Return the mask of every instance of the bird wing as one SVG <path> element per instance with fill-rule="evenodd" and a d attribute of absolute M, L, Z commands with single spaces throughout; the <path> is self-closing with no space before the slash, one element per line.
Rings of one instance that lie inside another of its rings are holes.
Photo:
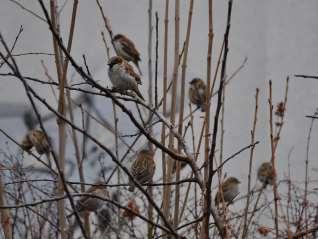
<path fill-rule="evenodd" d="M 126 73 L 133 77 L 138 84 L 141 84 L 141 80 L 140 76 L 136 73 L 135 72 L 133 68 L 129 63 L 125 62 L 124 67 L 125 67 L 125 71 L 128 72 Z"/>
<path fill-rule="evenodd" d="M 122 48 L 127 54 L 133 57 L 136 62 L 140 61 L 140 55 L 136 48 L 135 47 L 134 43 L 130 40 L 127 38 L 122 38 L 121 40 Z"/>
<path fill-rule="evenodd" d="M 137 159 L 136 159 L 132 165 L 131 170 L 131 172 L 135 179 L 138 180 L 141 184 L 149 182 L 152 178 L 154 174 L 155 170 L 155 165 L 153 160 L 151 160 L 145 156 L 140 156 L 139 154 Z"/>

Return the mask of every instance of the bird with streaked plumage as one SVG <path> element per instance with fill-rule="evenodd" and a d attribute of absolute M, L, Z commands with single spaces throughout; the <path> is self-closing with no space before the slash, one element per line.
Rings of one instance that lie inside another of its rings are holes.
<path fill-rule="evenodd" d="M 101 198 L 103 198 L 108 199 L 110 198 L 109 193 L 105 186 L 103 185 L 101 181 L 97 181 L 96 183 L 86 190 L 85 194 L 91 194 L 94 196 L 98 196 L 96 197 L 92 197 L 91 197 L 87 195 L 83 196 L 77 201 L 76 208 L 78 212 L 86 211 L 88 212 L 92 212 L 97 210 L 104 202 Z M 101 197 L 100 198 L 96 198 L 99 197 Z"/>
<path fill-rule="evenodd" d="M 139 152 L 138 151 L 137 157 L 133 163 L 130 169 L 130 172 L 134 179 L 140 183 L 140 184 L 151 183 L 155 172 L 156 164 L 155 166 L 154 155 L 154 151 L 153 151 L 149 149 L 144 149 Z M 134 191 L 135 187 L 134 183 L 130 178 L 129 183 L 129 191 Z"/>
<path fill-rule="evenodd" d="M 205 112 L 207 107 L 206 108 L 206 103 L 208 95 L 208 92 L 205 84 L 203 80 L 199 78 L 194 78 L 194 79 L 190 81 L 189 94 L 188 92 L 189 96 L 190 102 L 200 108 L 202 112 Z"/>
<path fill-rule="evenodd" d="M 257 173 L 257 177 L 259 181 L 263 183 L 264 187 L 265 187 L 268 185 L 273 185 L 274 181 L 275 173 L 271 162 L 263 162 L 258 169 Z"/>
<path fill-rule="evenodd" d="M 132 66 L 120 56 L 113 56 L 108 62 L 108 67 L 109 65 L 108 74 L 111 82 L 115 90 L 117 90 L 122 93 L 127 93 L 128 89 L 136 93 L 138 97 L 144 100 L 144 99 L 138 88 L 138 84 L 141 84 L 141 80 L 139 74 L 135 73 Z"/>
<path fill-rule="evenodd" d="M 32 149 L 32 147 L 35 147 L 36 150 L 40 155 L 45 154 L 49 154 L 50 152 L 50 145 L 48 140 L 44 132 L 40 130 L 35 129 L 30 131 L 24 136 L 24 137 L 22 141 L 21 146 L 23 150 L 28 151 Z"/>
<path fill-rule="evenodd" d="M 229 177 L 223 182 L 221 184 L 217 193 L 215 197 L 215 205 L 219 205 L 222 201 L 221 194 L 222 191 L 224 202 L 227 203 L 231 203 L 239 193 L 239 186 L 240 182 L 237 178 L 233 177 Z M 220 191 L 221 189 L 221 193 Z"/>
<path fill-rule="evenodd" d="M 113 37 L 113 39 L 114 47 L 117 54 L 119 56 L 123 58 L 127 61 L 131 61 L 135 64 L 138 69 L 140 75 L 141 74 L 142 76 L 142 73 L 139 66 L 139 61 L 141 61 L 140 54 L 136 48 L 135 45 L 132 40 L 129 39 L 129 38 L 122 34 L 118 34 Z"/>

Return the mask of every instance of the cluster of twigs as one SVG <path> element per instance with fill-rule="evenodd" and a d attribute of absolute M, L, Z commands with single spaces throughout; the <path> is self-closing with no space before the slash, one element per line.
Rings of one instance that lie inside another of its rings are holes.
<path fill-rule="evenodd" d="M 163 70 L 162 91 L 158 82 L 158 56 L 160 35 L 159 31 L 160 17 L 156 11 L 155 18 L 155 46 L 153 46 L 153 6 L 150 0 L 148 11 L 148 77 L 148 101 L 144 102 L 129 95 L 120 95 L 96 81 L 89 69 L 89 61 L 83 55 L 83 63 L 78 63 L 72 56 L 71 52 L 79 2 L 74 0 L 72 10 L 67 44 L 61 39 L 59 17 L 64 6 L 58 7 L 56 0 L 51 0 L 49 7 L 42 0 L 38 0 L 44 15 L 40 16 L 17 1 L 12 1 L 28 13 L 47 23 L 52 36 L 56 81 L 43 62 L 46 80 L 24 75 L 16 61 L 14 48 L 22 31 L 21 27 L 11 49 L 4 37 L 0 32 L 1 52 L 1 77 L 16 79 L 21 82 L 35 116 L 30 118 L 29 129 L 37 128 L 44 133 L 44 138 L 48 145 L 44 156 L 39 152 L 30 151 L 24 152 L 26 146 L 18 139 L 13 139 L 6 130 L 0 129 L 2 134 L 20 149 L 16 154 L 1 149 L 0 180 L 0 208 L 2 232 L 5 239 L 18 238 L 73 238 L 78 235 L 83 238 L 204 238 L 254 238 L 256 234 L 263 236 L 272 235 L 276 238 L 315 238 L 318 227 L 318 207 L 310 201 L 316 193 L 307 187 L 311 183 L 308 173 L 309 156 L 306 161 L 305 190 L 300 189 L 303 183 L 292 182 L 291 175 L 279 181 L 277 174 L 277 151 L 285 121 L 288 91 L 288 77 L 283 101 L 275 105 L 272 98 L 272 81 L 269 82 L 269 140 L 271 147 L 270 158 L 274 177 L 273 185 L 259 184 L 253 177 L 254 153 L 257 143 L 257 126 L 260 89 L 256 89 L 255 100 L 250 142 L 227 158 L 223 158 L 225 87 L 245 65 L 246 61 L 230 76 L 227 72 L 227 65 L 233 0 L 228 0 L 228 10 L 224 38 L 217 55 L 213 49 L 213 0 L 208 0 L 208 41 L 206 61 L 207 109 L 203 115 L 190 104 L 187 110 L 186 79 L 192 20 L 197 2 L 190 0 L 187 21 L 187 28 L 182 49 L 180 49 L 180 0 L 174 0 L 174 55 L 172 78 L 168 77 L 169 10 L 172 6 L 171 1 L 165 0 L 164 27 Z M 225 205 L 219 209 L 212 198 L 224 180 L 223 166 L 245 150 L 250 150 L 247 190 L 232 202 L 237 206 Z M 151 183 L 141 185 L 132 175 L 128 166 L 138 152 L 144 145 L 157 151 L 156 158 L 158 177 Z M 78 203 L 83 197 L 94 198 L 104 202 L 110 213 L 111 220 L 104 220 L 102 226 L 97 214 L 79 211 Z M 104 13 L 101 1 L 95 0 L 109 36 L 109 41 L 102 30 L 102 38 L 108 60 L 113 52 L 109 45 L 114 46 L 111 22 Z M 46 118 L 39 113 L 38 104 L 44 106 L 57 121 L 58 138 L 56 148 L 45 125 Z M 93 98 L 110 100 L 113 111 L 113 122 L 109 122 L 96 108 L 93 114 Z M 58 91 L 57 109 L 32 87 L 31 83 L 49 86 L 54 94 Z M 114 148 L 97 138 L 90 129 L 92 124 L 99 127 L 114 137 Z M 78 180 L 70 180 L 70 174 L 67 170 L 66 148 L 72 148 L 75 159 L 70 161 L 77 170 Z M 124 115 L 137 132 L 129 135 L 119 129 L 120 115 Z M 97 181 L 88 183 L 87 178 L 90 173 L 87 169 L 89 159 L 98 173 Z M 112 196 L 106 197 L 91 193 L 88 188 L 102 185 Z M 39 162 L 43 168 L 25 167 L 26 154 Z M 81 79 L 79 83 L 71 84 L 68 68 L 73 69 Z M 128 178 L 137 186 L 138 192 L 133 193 L 126 191 Z M 71 98 L 73 93 L 81 93 L 84 99 L 81 104 Z M 311 120 L 307 149 L 308 153 L 311 132 L 316 115 Z M 155 49 L 155 71 L 153 76 L 153 49 Z M 113 168 L 104 167 L 110 159 L 113 163 Z M 96 150 L 102 153 L 96 158 L 92 156 Z M 216 64 L 211 64 L 214 54 L 217 59 Z M 220 150 L 220 160 L 216 160 L 218 150 Z M 69 134 L 71 141 L 66 139 Z"/>

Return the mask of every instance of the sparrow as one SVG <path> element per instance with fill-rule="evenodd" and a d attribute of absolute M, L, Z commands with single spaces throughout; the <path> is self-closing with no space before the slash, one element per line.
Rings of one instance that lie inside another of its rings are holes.
<path fill-rule="evenodd" d="M 50 152 L 50 145 L 48 140 L 44 132 L 40 130 L 34 129 L 27 133 L 22 141 L 21 145 L 22 149 L 28 151 L 32 149 L 32 147 L 35 147 L 36 150 L 40 155 L 45 154 L 49 154 Z"/>
<path fill-rule="evenodd" d="M 275 174 L 271 162 L 263 162 L 258 169 L 257 176 L 258 180 L 264 184 L 264 186 L 271 185 L 273 185 L 274 181 Z"/>
<path fill-rule="evenodd" d="M 234 199 L 239 193 L 239 186 L 240 182 L 237 178 L 233 177 L 228 177 L 222 184 L 221 182 L 220 189 L 222 190 L 223 194 L 223 198 L 225 203 L 231 203 Z M 218 191 L 215 197 L 215 205 L 217 205 L 221 203 L 222 201 L 220 193 L 220 191 Z"/>
<path fill-rule="evenodd" d="M 200 108 L 202 112 L 205 112 L 206 108 L 206 103 L 208 95 L 208 92 L 205 84 L 203 80 L 199 78 L 194 78 L 191 82 L 190 80 L 189 94 L 188 92 L 189 96 L 190 102 Z"/>
<path fill-rule="evenodd" d="M 137 157 L 133 163 L 130 169 L 130 172 L 134 179 L 138 181 L 140 184 L 151 183 L 155 172 L 155 167 L 156 167 L 154 159 L 154 151 L 147 149 L 145 149 L 140 151 L 137 155 Z M 135 184 L 131 179 L 129 182 L 129 191 L 133 192 L 135 188 Z"/>
<path fill-rule="evenodd" d="M 76 208 L 78 212 L 86 211 L 89 212 L 95 211 L 100 208 L 100 206 L 104 204 L 104 201 L 98 198 L 94 197 L 87 196 L 83 196 L 77 201 Z M 87 194 L 91 194 L 99 197 L 109 199 L 109 193 L 104 185 L 101 184 L 103 183 L 99 181 L 95 183 L 97 185 L 94 185 L 87 189 L 85 193 Z"/>
<path fill-rule="evenodd" d="M 125 36 L 121 34 L 118 34 L 113 37 L 113 39 L 114 47 L 117 54 L 119 56 L 123 58 L 127 61 L 131 61 L 135 64 L 138 69 L 140 75 L 141 74 L 142 76 L 142 73 L 140 69 L 139 64 L 138 62 L 141 61 L 140 56 L 140 54 L 136 48 L 134 44 L 130 39 Z"/>
<path fill-rule="evenodd" d="M 118 91 L 126 92 L 127 90 L 131 90 L 137 94 L 143 101 L 144 99 L 138 88 L 138 84 L 141 84 L 141 80 L 139 74 L 135 73 L 132 66 L 120 56 L 113 56 L 108 62 L 109 69 L 108 72 L 109 77 L 115 89 L 120 90 Z"/>

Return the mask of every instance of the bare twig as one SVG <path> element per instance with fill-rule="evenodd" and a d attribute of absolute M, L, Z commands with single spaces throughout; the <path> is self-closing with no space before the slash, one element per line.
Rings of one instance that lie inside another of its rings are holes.
<path fill-rule="evenodd" d="M 252 167 L 254 152 L 254 147 L 251 147 L 250 153 L 249 164 L 248 184 L 247 194 L 246 205 L 245 204 L 244 220 L 243 229 L 242 238 L 246 238 L 247 236 L 248 231 L 247 222 L 248 211 L 250 202 L 251 192 L 251 177 Z M 258 102 L 259 94 L 259 90 L 257 87 L 255 97 L 255 106 L 254 115 L 253 124 L 251 132 L 251 144 L 253 144 L 255 140 L 255 135 L 257 119 L 258 109 Z"/>

